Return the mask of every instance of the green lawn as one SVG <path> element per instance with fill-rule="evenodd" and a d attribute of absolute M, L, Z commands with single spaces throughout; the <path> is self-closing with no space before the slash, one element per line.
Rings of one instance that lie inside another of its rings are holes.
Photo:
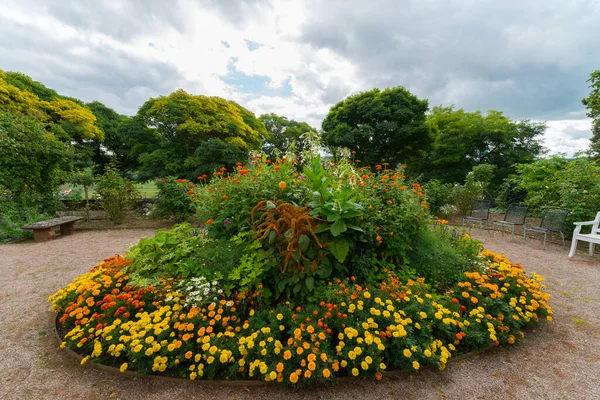
<path fill-rule="evenodd" d="M 158 190 L 154 182 L 146 182 L 148 183 L 135 184 L 138 189 L 141 197 L 146 198 L 153 198 L 157 196 Z M 78 192 L 81 193 L 81 198 L 85 197 L 84 196 L 83 191 L 83 187 L 79 185 L 69 184 L 64 184 L 59 187 L 59 191 L 69 188 L 72 190 L 72 194 L 64 199 L 74 199 L 80 196 L 76 193 Z M 89 195 L 91 199 L 95 195 L 95 191 L 93 187 L 89 189 Z"/>

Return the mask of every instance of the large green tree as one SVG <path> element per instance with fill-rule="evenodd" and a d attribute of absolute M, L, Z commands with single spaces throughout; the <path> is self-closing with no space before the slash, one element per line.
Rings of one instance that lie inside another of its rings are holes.
<path fill-rule="evenodd" d="M 431 138 L 429 127 L 425 124 L 426 119 L 425 114 L 428 109 L 428 101 L 418 98 L 403 87 L 396 87 L 383 90 L 375 89 L 349 97 L 333 106 L 323 122 L 322 126 L 324 143 L 328 145 L 335 157 L 337 148 L 346 147 L 356 152 L 356 157 L 361 160 L 363 165 L 373 165 L 383 161 L 394 165 L 400 162 L 408 164 L 423 157 L 425 151 L 431 146 Z"/>
<path fill-rule="evenodd" d="M 8 189 L 14 196 L 36 194 L 45 196 L 51 195 L 60 182 L 65 176 L 65 167 L 69 165 L 69 161 L 73 154 L 73 148 L 66 143 L 58 139 L 51 131 L 46 129 L 46 124 L 33 117 L 14 115 L 6 111 L 0 111 L 0 199 L 3 195 L 4 190 Z"/>
<path fill-rule="evenodd" d="M 481 164 L 492 164 L 497 166 L 494 182 L 499 183 L 514 170 L 513 164 L 532 162 L 543 153 L 542 138 L 546 128 L 545 124 L 528 121 L 514 121 L 504 115 L 499 111 L 490 111 L 484 116 L 480 111 L 467 112 L 462 109 L 456 110 L 452 107 L 434 107 L 426 119 L 433 135 L 433 147 L 421 161 L 418 169 L 429 179 L 434 178 L 447 182 L 462 182 L 474 166 Z"/>
<path fill-rule="evenodd" d="M 590 84 L 590 95 L 582 100 L 583 105 L 588 109 L 587 116 L 592 119 L 592 137 L 590 140 L 590 147 L 589 151 L 593 158 L 600 159 L 600 69 L 592 72 L 588 81 Z"/>
<path fill-rule="evenodd" d="M 140 162 L 140 179 L 150 179 L 157 176 L 175 176 L 193 179 L 202 168 L 203 152 L 214 150 L 215 143 L 223 151 L 229 154 L 238 153 L 238 161 L 245 162 L 249 150 L 261 149 L 262 140 L 267 134 L 264 124 L 249 111 L 234 102 L 217 97 L 210 97 L 189 94 L 181 89 L 168 95 L 150 99 L 140 108 L 133 124 L 127 127 L 133 129 L 134 142 L 130 143 Z M 140 147 L 143 137 L 148 145 L 144 148 Z M 209 140 L 219 140 L 208 147 Z M 225 145 L 229 150 L 221 148 Z"/>
<path fill-rule="evenodd" d="M 281 157 L 286 153 L 292 151 L 297 155 L 301 154 L 305 149 L 303 137 L 307 132 L 315 132 L 315 129 L 306 123 L 288 119 L 288 118 L 271 113 L 262 115 L 259 118 L 265 126 L 268 135 L 264 140 L 263 149 L 269 158 L 274 159 L 277 153 Z"/>

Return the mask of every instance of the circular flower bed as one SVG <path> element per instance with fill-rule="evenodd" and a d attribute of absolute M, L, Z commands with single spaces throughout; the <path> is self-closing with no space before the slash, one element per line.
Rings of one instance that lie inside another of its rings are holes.
<path fill-rule="evenodd" d="M 65 333 L 63 344 L 85 356 L 81 362 L 99 362 L 138 372 L 201 379 L 256 379 L 299 387 L 328 382 L 340 376 L 382 378 L 389 369 L 413 372 L 429 365 L 443 369 L 452 356 L 493 345 L 512 344 L 523 339 L 523 329 L 544 319 L 551 320 L 551 309 L 539 275 L 527 276 L 520 265 L 511 263 L 504 256 L 481 250 L 479 243 L 439 225 L 432 229 L 418 184 L 403 183 L 402 171 L 389 171 L 382 165 L 374 172 L 339 165 L 327 170 L 315 162 L 298 174 L 290 162 L 268 163 L 260 159 L 251 170 L 240 165 L 234 174 L 223 176 L 190 191 L 198 203 L 200 215 L 211 216 L 207 235 L 185 224 L 142 241 L 125 256 L 110 257 L 49 298 Z M 301 203 L 303 197 L 312 192 L 312 202 Z"/>

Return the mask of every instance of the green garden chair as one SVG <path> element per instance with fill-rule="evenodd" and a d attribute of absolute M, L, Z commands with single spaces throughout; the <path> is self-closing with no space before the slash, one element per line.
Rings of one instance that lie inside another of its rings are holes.
<path fill-rule="evenodd" d="M 570 209 L 562 208 L 548 208 L 544 213 L 541 222 L 539 226 L 532 226 L 528 225 L 524 227 L 524 241 L 527 237 L 527 230 L 544 234 L 543 247 L 545 250 L 546 244 L 547 234 L 552 232 L 560 234 L 562 239 L 563 248 L 566 248 L 564 236 L 562 230 L 567 217 L 570 212 Z"/>
<path fill-rule="evenodd" d="M 471 210 L 469 216 L 464 216 L 462 220 L 462 227 L 464 227 L 465 223 L 479 223 L 480 231 L 482 231 L 483 227 L 483 222 L 489 220 L 489 213 L 491 202 L 490 200 L 473 200 Z"/>
<path fill-rule="evenodd" d="M 492 237 L 494 237 L 495 229 L 496 226 L 503 227 L 510 227 L 512 232 L 511 240 L 515 240 L 514 239 L 515 226 L 523 226 L 526 218 L 529 206 L 525 205 L 515 204 L 511 204 L 508 208 L 503 220 L 499 220 L 493 221 L 492 226 Z M 500 230 L 503 232 L 505 230 Z"/>

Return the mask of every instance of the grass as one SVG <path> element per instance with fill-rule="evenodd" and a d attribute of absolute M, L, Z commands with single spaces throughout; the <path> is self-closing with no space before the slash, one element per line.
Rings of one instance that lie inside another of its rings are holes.
<path fill-rule="evenodd" d="M 156 186 L 154 182 L 148 182 L 146 183 L 139 183 L 135 185 L 139 191 L 141 198 L 155 198 L 158 192 L 158 188 Z M 69 188 L 72 190 L 72 194 L 69 196 L 65 196 L 64 199 L 78 199 L 79 197 L 84 198 L 84 191 L 83 186 L 71 184 L 64 184 L 59 187 L 59 191 Z M 89 197 L 92 198 L 96 193 L 93 186 L 89 190 Z M 75 193 L 81 193 L 79 195 Z"/>

